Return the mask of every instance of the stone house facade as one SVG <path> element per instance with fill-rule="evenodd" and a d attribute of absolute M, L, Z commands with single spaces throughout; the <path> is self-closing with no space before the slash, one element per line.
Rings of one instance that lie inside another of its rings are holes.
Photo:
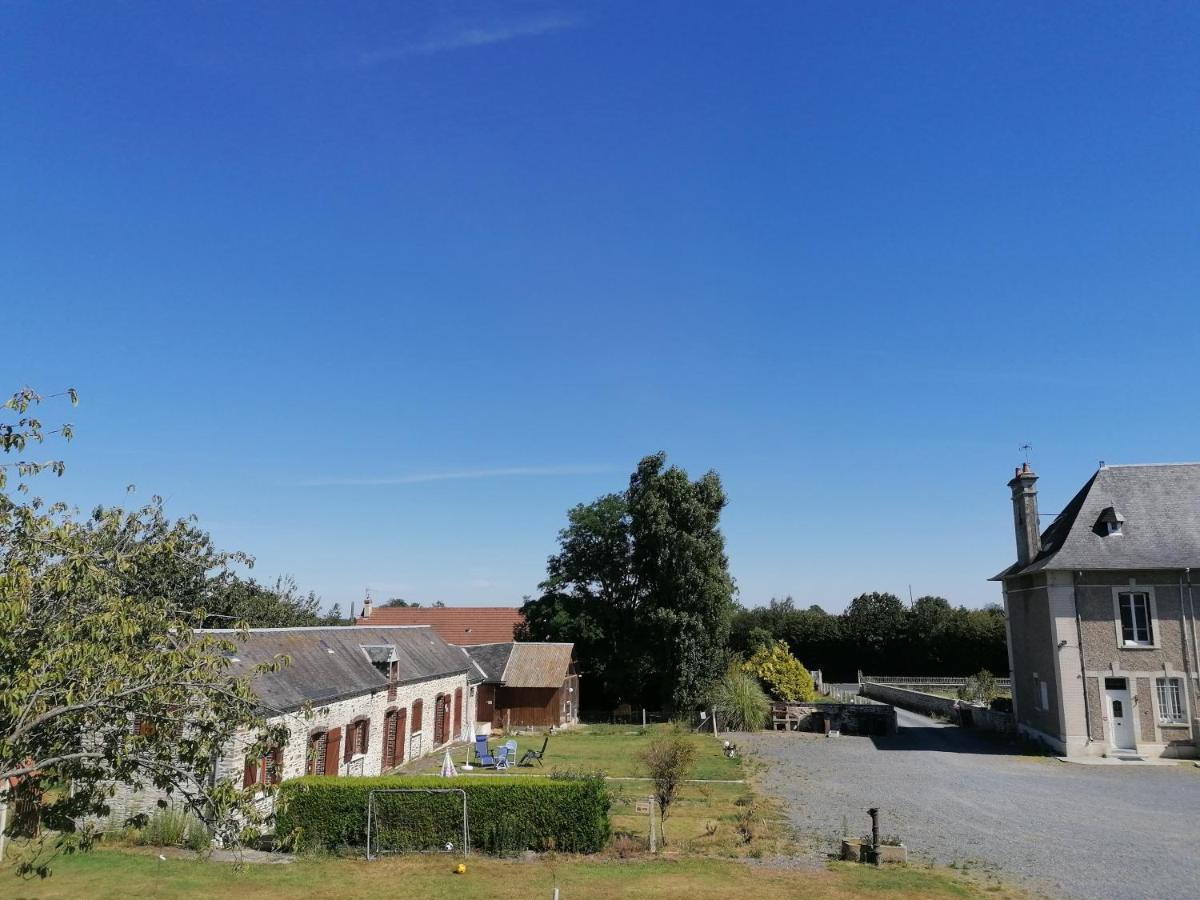
<path fill-rule="evenodd" d="M 257 676 L 251 684 L 270 723 L 287 725 L 287 741 L 263 758 L 251 758 L 246 754 L 254 736 L 247 733 L 236 738 L 218 763 L 216 778 L 233 780 L 244 787 L 272 784 L 309 774 L 333 776 L 368 776 L 386 773 L 410 761 L 473 738 L 477 686 L 484 678 L 462 648 L 450 646 L 428 627 L 386 626 L 251 629 L 243 641 L 237 632 L 222 633 L 239 644 L 230 669 L 244 672 L 284 654 L 291 661 L 283 670 Z M 110 803 L 114 822 L 138 812 L 151 812 L 161 795 L 155 792 L 120 790 Z M 262 803 L 272 804 L 271 795 L 264 789 Z"/>
<path fill-rule="evenodd" d="M 1018 561 L 994 578 L 1003 585 L 1015 714 L 1019 729 L 1067 756 L 1194 757 L 1200 736 L 1200 649 L 1197 644 L 1195 569 L 1200 569 L 1200 464 L 1101 467 L 1045 531 L 1038 533 L 1037 477 L 1026 465 L 1010 480 Z"/>

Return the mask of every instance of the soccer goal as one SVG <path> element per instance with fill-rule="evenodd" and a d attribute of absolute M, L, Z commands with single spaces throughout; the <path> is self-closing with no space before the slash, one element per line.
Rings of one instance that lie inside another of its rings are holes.
<path fill-rule="evenodd" d="M 386 854 L 410 852 L 434 852 L 453 853 L 460 850 L 463 856 L 469 856 L 470 840 L 466 792 L 462 789 L 376 789 L 368 792 L 366 853 L 368 861 Z"/>

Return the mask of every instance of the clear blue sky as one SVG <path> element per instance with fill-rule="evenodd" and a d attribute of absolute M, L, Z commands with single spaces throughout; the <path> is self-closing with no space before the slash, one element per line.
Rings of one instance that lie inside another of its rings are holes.
<path fill-rule="evenodd" d="M 787 594 L 837 610 L 862 590 L 937 593 L 973 606 L 999 599 L 988 578 L 1014 558 L 1007 480 L 1029 441 L 1046 511 L 1058 510 L 1097 464 L 1200 458 L 1196 337 L 1200 312 L 1200 5 L 1180 3 L 218 3 L 15 2 L 0 6 L 0 273 L 4 387 L 78 388 L 79 410 L 43 410 L 76 423 L 67 476 L 38 490 L 82 505 L 123 501 L 125 485 L 166 496 L 173 514 L 196 513 L 223 546 L 256 554 L 261 578 L 286 573 L 344 607 L 364 593 L 452 603 L 509 603 L 534 590 L 568 506 L 622 486 L 640 455 L 662 449 L 692 473 L 719 470 L 731 499 L 723 524 L 743 603 Z"/>

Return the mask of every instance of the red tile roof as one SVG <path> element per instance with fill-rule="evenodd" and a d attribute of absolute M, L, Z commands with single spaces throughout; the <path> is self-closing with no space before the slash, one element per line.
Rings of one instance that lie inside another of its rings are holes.
<path fill-rule="evenodd" d="M 460 646 L 506 642 L 514 640 L 514 627 L 524 621 L 517 607 L 445 607 L 413 608 L 388 607 L 374 609 L 369 618 L 360 616 L 357 625 L 429 625 L 447 643 Z"/>

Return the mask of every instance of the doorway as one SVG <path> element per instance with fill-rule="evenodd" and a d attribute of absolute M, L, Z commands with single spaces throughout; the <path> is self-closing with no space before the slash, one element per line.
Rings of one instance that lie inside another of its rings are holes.
<path fill-rule="evenodd" d="M 1110 724 L 1110 742 L 1113 749 L 1134 751 L 1136 747 L 1134 732 L 1132 703 L 1127 678 L 1105 678 L 1104 683 L 1105 704 Z"/>

